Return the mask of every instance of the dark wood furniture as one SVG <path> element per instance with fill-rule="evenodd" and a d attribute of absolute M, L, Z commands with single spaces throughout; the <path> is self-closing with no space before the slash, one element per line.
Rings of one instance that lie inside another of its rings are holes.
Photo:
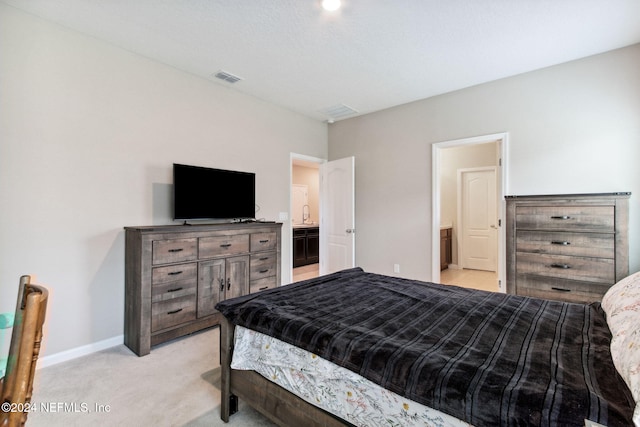
<path fill-rule="evenodd" d="M 319 227 L 293 227 L 293 268 L 320 262 L 319 261 Z"/>
<path fill-rule="evenodd" d="M 507 236 L 507 293 L 573 302 L 589 302 L 600 301 L 607 289 L 628 274 L 628 200 L 631 193 L 607 193 L 601 194 L 557 195 L 547 196 L 507 196 L 506 232 Z"/>
<path fill-rule="evenodd" d="M 152 346 L 220 323 L 222 317 L 215 309 L 215 305 L 222 300 L 279 286 L 281 282 L 281 223 L 256 222 L 250 223 L 131 227 L 125 227 L 125 323 L 124 340 L 126 345 L 139 356 L 148 355 Z"/>
<path fill-rule="evenodd" d="M 440 267 L 441 271 L 447 269 L 448 265 L 452 263 L 452 227 L 444 227 L 440 229 Z"/>
<path fill-rule="evenodd" d="M 31 402 L 36 364 L 39 355 L 43 332 L 43 327 L 48 299 L 48 290 L 41 286 L 30 284 L 31 276 L 25 275 L 20 278 L 16 308 L 8 357 L 8 362 L 5 376 L 0 381 L 0 395 L 3 408 L 0 412 L 0 426 L 21 426 L 25 424 L 29 410 L 28 409 Z"/>

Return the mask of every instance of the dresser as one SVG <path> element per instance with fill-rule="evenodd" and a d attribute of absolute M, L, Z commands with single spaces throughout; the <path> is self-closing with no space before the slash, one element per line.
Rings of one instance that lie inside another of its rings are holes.
<path fill-rule="evenodd" d="M 281 223 L 258 223 L 125 227 L 125 321 L 124 340 L 126 345 L 139 356 L 148 354 L 152 346 L 220 323 L 221 315 L 214 307 L 221 300 L 280 286 Z"/>
<path fill-rule="evenodd" d="M 598 302 L 611 285 L 628 275 L 628 200 L 631 193 L 605 193 L 601 194 L 589 194 L 538 196 L 506 196 L 506 217 L 507 293 L 572 302 Z"/>

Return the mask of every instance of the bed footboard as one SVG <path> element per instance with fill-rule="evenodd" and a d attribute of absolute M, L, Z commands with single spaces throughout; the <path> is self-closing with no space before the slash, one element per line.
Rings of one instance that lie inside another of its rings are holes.
<path fill-rule="evenodd" d="M 238 397 L 275 423 L 281 426 L 298 427 L 296 426 L 337 427 L 350 426 L 353 425 L 328 413 L 310 404 L 253 371 L 232 370 L 230 366 L 233 352 L 233 345 L 235 325 L 224 318 L 220 325 L 221 377 L 221 419 L 227 423 L 231 415 L 237 411 Z"/>

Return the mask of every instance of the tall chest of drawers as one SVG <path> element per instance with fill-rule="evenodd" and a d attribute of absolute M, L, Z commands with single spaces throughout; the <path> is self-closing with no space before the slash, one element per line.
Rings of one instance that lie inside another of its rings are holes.
<path fill-rule="evenodd" d="M 559 195 L 547 196 L 506 196 L 507 212 L 506 220 L 507 242 L 507 293 L 572 302 L 598 302 L 611 285 L 628 275 L 628 200 L 631 193 L 607 193 L 601 194 Z"/>
<path fill-rule="evenodd" d="M 279 286 L 281 282 L 280 272 L 281 246 L 281 223 L 256 223 L 168 226 L 125 227 L 125 345 L 140 356 L 148 354 L 152 346 L 220 323 L 221 315 L 214 307 L 219 301 Z"/>

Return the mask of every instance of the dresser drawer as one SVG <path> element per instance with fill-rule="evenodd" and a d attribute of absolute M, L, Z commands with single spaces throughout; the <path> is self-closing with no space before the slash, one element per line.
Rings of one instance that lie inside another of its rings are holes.
<path fill-rule="evenodd" d="M 249 234 L 241 234 L 237 235 L 219 236 L 206 237 L 200 238 L 198 245 L 200 259 L 222 256 L 240 254 L 249 252 Z"/>
<path fill-rule="evenodd" d="M 269 253 L 264 253 L 251 255 L 250 262 L 250 277 L 252 281 L 258 279 L 273 276 L 275 276 L 277 272 L 276 267 L 277 269 L 277 255 L 274 251 Z"/>
<path fill-rule="evenodd" d="M 528 253 L 518 252 L 516 255 L 517 260 L 516 273 L 519 277 L 524 274 L 529 274 L 534 275 L 592 282 L 615 283 L 615 264 L 614 259 L 577 257 L 569 256 Z"/>
<path fill-rule="evenodd" d="M 152 302 L 156 302 L 168 300 L 188 295 L 195 295 L 197 288 L 197 263 L 189 263 L 162 267 L 157 267 L 152 269 L 152 285 L 151 289 L 152 295 Z"/>
<path fill-rule="evenodd" d="M 196 260 L 197 258 L 197 239 L 193 238 L 187 239 L 163 240 L 153 241 L 152 246 L 152 265 L 164 264 Z"/>
<path fill-rule="evenodd" d="M 516 210 L 516 229 L 543 230 L 555 230 L 589 232 L 614 232 L 614 206 L 518 206 Z"/>
<path fill-rule="evenodd" d="M 155 287 L 162 284 L 189 280 L 195 282 L 197 277 L 197 263 L 188 263 L 184 264 L 180 264 L 162 267 L 156 267 L 152 269 L 152 286 Z"/>
<path fill-rule="evenodd" d="M 611 285 L 604 283 L 587 283 L 585 282 L 525 275 L 520 275 L 518 279 L 516 292 L 518 295 L 557 300 L 580 303 L 589 303 L 601 300 L 604 295 Z"/>
<path fill-rule="evenodd" d="M 151 332 L 157 331 L 189 321 L 195 320 L 196 316 L 196 294 L 192 295 L 180 297 L 165 301 L 157 302 L 152 304 L 151 328 Z"/>
<path fill-rule="evenodd" d="M 528 252 L 546 254 L 576 256 L 613 259 L 615 256 L 615 239 L 613 234 L 600 233 L 556 232 L 548 232 L 524 230 L 518 230 L 516 238 L 516 250 L 519 252 Z"/>
<path fill-rule="evenodd" d="M 277 286 L 276 279 L 275 275 L 271 277 L 268 277 L 256 280 L 252 280 L 250 283 L 250 293 L 254 293 L 269 289 L 276 288 Z"/>
<path fill-rule="evenodd" d="M 266 250 L 274 250 L 277 246 L 277 234 L 274 232 L 270 232 L 266 233 L 257 233 L 251 234 L 251 251 L 254 252 Z"/>

